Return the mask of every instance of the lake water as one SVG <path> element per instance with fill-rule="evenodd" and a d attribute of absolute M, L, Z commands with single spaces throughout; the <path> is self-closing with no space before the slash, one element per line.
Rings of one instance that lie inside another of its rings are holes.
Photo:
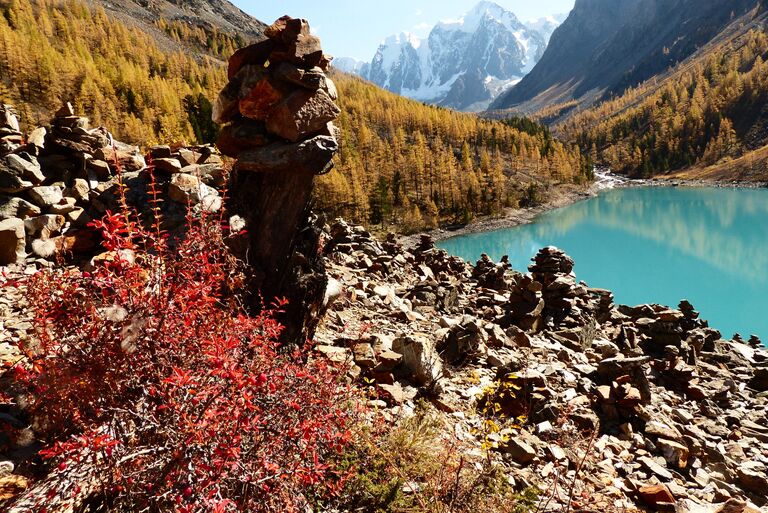
<path fill-rule="evenodd" d="M 443 241 L 438 245 L 451 253 L 473 262 L 484 252 L 497 261 L 506 254 L 516 270 L 527 270 L 530 260 L 540 248 L 553 245 L 565 250 L 576 262 L 575 274 L 591 286 L 613 290 L 618 304 L 657 303 L 676 306 L 682 298 L 689 299 L 705 319 L 728 338 L 737 332 L 745 336 L 755 334 L 768 342 L 768 189 L 642 187 L 608 190 L 597 197 L 541 215 L 532 224 L 492 232 L 467 235 Z"/>

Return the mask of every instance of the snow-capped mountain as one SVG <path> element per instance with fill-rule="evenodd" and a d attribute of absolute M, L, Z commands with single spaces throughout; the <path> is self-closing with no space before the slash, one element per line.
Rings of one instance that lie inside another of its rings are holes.
<path fill-rule="evenodd" d="M 369 63 L 350 57 L 339 57 L 333 59 L 333 66 L 337 69 L 344 72 L 353 74 L 362 75 L 360 76 L 367 74 Z"/>
<path fill-rule="evenodd" d="M 530 29 L 537 31 L 543 35 L 547 44 L 548 44 L 550 39 L 556 28 L 560 26 L 567 18 L 569 14 L 557 14 L 548 16 L 527 22 L 526 26 Z"/>
<path fill-rule="evenodd" d="M 344 58 L 334 61 L 335 66 L 344 71 L 353 72 L 393 92 L 425 102 L 466 111 L 482 111 L 505 90 L 518 82 L 534 67 L 543 54 L 548 40 L 558 23 L 558 18 L 554 17 L 538 20 L 530 25 L 523 24 L 513 13 L 490 1 L 482 1 L 460 19 L 440 22 L 431 31 L 428 37 L 422 40 L 408 33 L 391 36 L 383 41 L 370 64 Z"/>

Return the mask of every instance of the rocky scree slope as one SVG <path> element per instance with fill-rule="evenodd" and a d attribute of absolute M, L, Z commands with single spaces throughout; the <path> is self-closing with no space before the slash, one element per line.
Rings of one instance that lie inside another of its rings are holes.
<path fill-rule="evenodd" d="M 233 37 L 240 36 L 249 42 L 261 36 L 266 25 L 238 8 L 227 0 L 122 0 L 118 1 L 104 0 L 88 0 L 94 5 L 101 6 L 110 14 L 130 24 L 136 25 L 143 31 L 153 35 L 165 49 L 178 49 L 179 43 L 168 37 L 155 23 L 160 19 L 179 22 L 208 31 L 221 31 Z"/>
<path fill-rule="evenodd" d="M 491 110 L 509 109 L 515 112 L 531 114 L 561 103 L 571 109 L 588 107 L 599 101 L 664 72 L 670 67 L 684 60 L 718 36 L 732 24 L 737 25 L 743 22 L 742 15 L 762 11 L 764 2 L 756 0 L 734 0 L 727 2 L 713 0 L 577 0 L 573 11 L 553 36 L 543 56 L 536 66 L 521 82 L 497 99 L 491 106 Z"/>
<path fill-rule="evenodd" d="M 219 192 L 225 183 L 224 163 L 216 148 L 210 145 L 183 147 L 157 146 L 150 148 L 146 155 L 137 147 L 118 142 L 104 127 L 90 128 L 88 118 L 76 115 L 71 105 L 67 104 L 57 112 L 49 126 L 39 127 L 24 137 L 12 107 L 0 104 L 0 266 L 28 261 L 39 266 L 47 266 L 58 257 L 90 255 L 99 248 L 99 242 L 87 225 L 91 220 L 103 217 L 107 211 L 119 211 L 121 204 L 121 184 L 125 184 L 125 200 L 149 215 L 152 207 L 150 188 L 152 180 L 160 197 L 168 200 L 161 203 L 164 229 L 173 230 L 185 224 L 188 207 L 194 212 L 215 212 L 222 208 L 222 198 Z"/>
<path fill-rule="evenodd" d="M 492 2 L 483 1 L 458 20 L 440 22 L 431 31 L 427 39 L 421 40 L 407 33 L 389 37 L 381 45 L 370 64 L 343 58 L 336 65 L 340 70 L 355 73 L 390 91 L 418 100 L 464 111 L 483 111 L 505 88 L 521 79 L 542 56 L 548 40 L 557 23 L 556 18 L 541 20 L 526 26 L 511 12 Z"/>
<path fill-rule="evenodd" d="M 348 366 L 352 379 L 367 379 L 379 397 L 372 402 L 382 409 L 384 419 L 394 420 L 412 414 L 416 398 L 427 398 L 443 418 L 446 432 L 475 447 L 468 455 L 491 447 L 490 457 L 502 466 L 519 491 L 533 485 L 542 491 L 541 510 L 564 511 L 571 491 L 582 510 L 629 511 L 637 509 L 696 513 L 765 511 L 768 503 L 768 353 L 759 340 L 724 340 L 685 300 L 676 308 L 650 304 L 633 307 L 614 305 L 611 291 L 591 288 L 573 276 L 573 260 L 555 247 L 541 249 L 526 275 L 512 270 L 504 259 L 498 265 L 483 255 L 474 267 L 435 248 L 429 235 L 413 248 L 404 249 L 393 236 L 381 243 L 362 228 L 339 221 L 330 227 L 325 251 L 339 297 L 318 331 L 316 351 Z M 528 418 L 523 427 L 514 427 L 520 414 Z M 504 394 L 505 386 L 519 389 L 515 394 Z M 488 420 L 499 428 L 488 432 Z M 489 402 L 499 406 L 489 411 Z"/>

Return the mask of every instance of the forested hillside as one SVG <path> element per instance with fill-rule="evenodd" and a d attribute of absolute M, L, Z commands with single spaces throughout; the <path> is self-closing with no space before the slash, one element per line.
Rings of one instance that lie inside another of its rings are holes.
<path fill-rule="evenodd" d="M 763 147 L 768 138 L 768 65 L 765 61 L 768 56 L 768 35 L 761 26 L 706 50 L 694 59 L 682 64 L 665 78 L 651 80 L 609 101 L 574 116 L 558 127 L 559 133 L 590 150 L 593 158 L 610 166 L 616 171 L 645 176 L 694 167 L 699 168 L 716 165 L 727 179 L 730 159 L 744 156 Z M 741 178 L 757 178 L 763 172 L 760 166 L 750 172 L 739 174 Z M 743 158 L 738 165 L 743 168 Z"/>
<path fill-rule="evenodd" d="M 317 188 L 317 200 L 323 211 L 372 224 L 398 224 L 409 230 L 436 226 L 440 221 L 463 222 L 478 214 L 498 214 L 506 207 L 537 200 L 541 186 L 559 182 L 585 182 L 589 173 L 587 164 L 576 146 L 567 146 L 554 139 L 543 126 L 524 120 L 509 120 L 504 123 L 484 120 L 475 116 L 419 103 L 383 90 L 357 78 L 337 73 L 334 77 L 340 90 L 342 141 L 341 152 L 336 170 L 320 179 Z"/>
<path fill-rule="evenodd" d="M 153 26 L 163 37 L 131 27 L 102 8 L 94 9 L 79 0 L 12 0 L 0 7 L 0 101 L 15 105 L 26 128 L 45 124 L 63 101 L 71 101 L 78 113 L 90 116 L 92 124 L 106 126 L 121 140 L 142 145 L 179 142 L 214 142 L 216 129 L 210 121 L 210 102 L 227 81 L 224 58 L 245 41 L 243 36 L 159 18 Z M 577 148 L 565 146 L 536 124 L 515 121 L 493 122 L 404 99 L 361 80 L 336 73 L 343 111 L 340 121 L 343 144 L 336 170 L 318 180 L 316 199 L 320 209 L 332 216 L 341 215 L 367 224 L 400 225 L 409 231 L 444 222 L 463 222 L 477 215 L 499 213 L 504 207 L 540 200 L 544 189 L 553 182 L 584 182 L 589 171 Z M 169 50 L 168 40 L 177 44 L 175 50 Z"/>
<path fill-rule="evenodd" d="M 72 101 L 78 112 L 87 114 L 95 125 L 106 125 L 120 138 L 129 142 L 146 144 L 158 142 L 193 141 L 196 137 L 188 115 L 197 111 L 199 102 L 206 103 L 226 82 L 222 64 L 203 54 L 193 55 L 180 51 L 162 51 L 152 37 L 109 17 L 103 9 L 93 9 L 79 0 L 12 0 L 0 5 L 0 100 L 15 105 L 25 127 L 45 123 L 64 100 Z"/>

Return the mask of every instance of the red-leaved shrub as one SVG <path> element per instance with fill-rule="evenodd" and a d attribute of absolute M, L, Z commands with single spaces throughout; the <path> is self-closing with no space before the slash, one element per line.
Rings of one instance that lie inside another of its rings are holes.
<path fill-rule="evenodd" d="M 214 217 L 189 218 L 185 238 L 170 244 L 156 225 L 145 230 L 127 210 L 95 222 L 109 253 L 91 272 L 57 269 L 37 273 L 28 283 L 30 303 L 35 315 L 38 341 L 23 348 L 29 360 L 15 371 L 28 391 L 30 416 L 49 447 L 40 453 L 64 479 L 68 467 L 89 468 L 104 507 L 114 511 L 247 512 L 303 510 L 307 502 L 331 496 L 342 488 L 345 477 L 331 463 L 348 441 L 355 410 L 352 397 L 338 370 L 323 360 L 314 360 L 305 347 L 287 352 L 275 343 L 281 330 L 269 309 L 256 318 L 246 315 L 237 297 L 243 271 L 225 248 L 226 231 Z"/>

